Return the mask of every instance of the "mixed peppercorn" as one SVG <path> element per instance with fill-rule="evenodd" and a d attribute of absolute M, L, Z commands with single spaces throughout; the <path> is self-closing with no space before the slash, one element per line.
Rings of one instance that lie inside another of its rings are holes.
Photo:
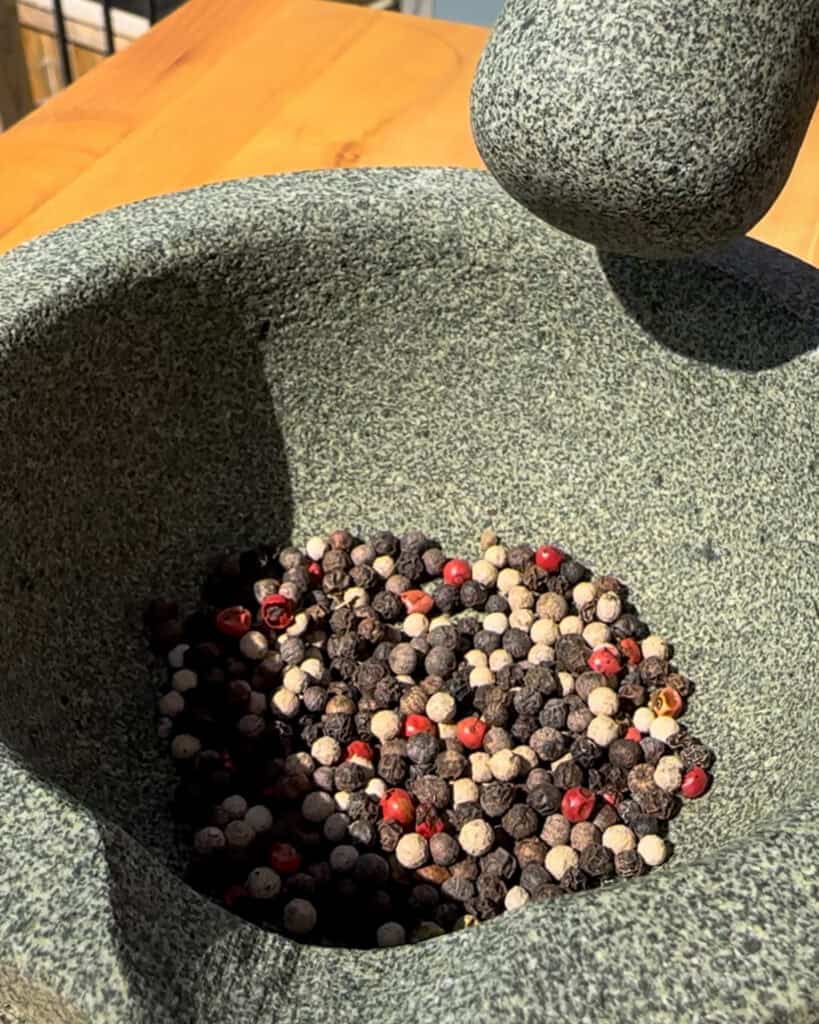
<path fill-rule="evenodd" d="M 144 614 L 151 643 L 168 665 L 169 681 L 159 699 L 159 735 L 168 742 L 179 776 L 173 807 L 193 849 L 188 877 L 194 886 L 252 921 L 310 943 L 364 947 L 420 941 L 541 900 L 642 873 L 667 859 L 666 824 L 682 803 L 707 791 L 713 755 L 678 722 L 692 684 L 670 664 L 667 642 L 651 633 L 628 600 L 627 588 L 614 576 L 597 576 L 555 545 L 506 547 L 485 530 L 478 561 L 450 558 L 420 531 L 377 533 L 364 542 L 345 529 L 308 540 L 305 549 L 261 547 L 222 558 L 205 579 L 199 607 L 183 618 L 174 602 L 155 599 Z"/>

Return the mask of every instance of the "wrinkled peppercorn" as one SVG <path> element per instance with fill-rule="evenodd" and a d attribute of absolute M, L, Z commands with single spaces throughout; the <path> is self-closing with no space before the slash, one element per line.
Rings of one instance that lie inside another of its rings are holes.
<path fill-rule="evenodd" d="M 567 671 L 575 675 L 579 675 L 584 671 L 590 650 L 589 646 L 580 636 L 574 635 L 560 636 L 554 645 L 556 665 L 559 671 Z"/>
<path fill-rule="evenodd" d="M 539 830 L 539 822 L 538 815 L 532 807 L 527 804 L 514 804 L 503 816 L 501 823 L 504 830 L 515 840 L 527 838 L 534 835 Z"/>
<path fill-rule="evenodd" d="M 515 798 L 515 788 L 513 784 L 499 781 L 491 781 L 480 786 L 480 805 L 485 814 L 491 818 L 500 818 L 512 805 Z"/>
<path fill-rule="evenodd" d="M 530 789 L 527 794 L 527 803 L 539 814 L 545 816 L 554 813 L 560 809 L 563 791 L 555 785 L 547 783 Z"/>

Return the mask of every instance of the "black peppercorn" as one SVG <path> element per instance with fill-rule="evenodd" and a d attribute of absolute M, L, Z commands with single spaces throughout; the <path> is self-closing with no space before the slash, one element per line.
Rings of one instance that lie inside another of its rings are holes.
<path fill-rule="evenodd" d="M 546 573 L 533 563 L 524 567 L 521 571 L 521 581 L 522 585 L 532 592 L 537 593 L 541 591 L 544 587 L 548 577 Z"/>
<path fill-rule="evenodd" d="M 530 545 L 524 544 L 519 544 L 509 548 L 507 552 L 507 564 L 509 568 L 518 570 L 520 571 L 533 561 L 534 555 L 534 550 Z"/>
<path fill-rule="evenodd" d="M 587 890 L 590 886 L 591 882 L 590 878 L 583 870 L 578 867 L 573 867 L 566 871 L 560 880 L 559 885 L 562 889 L 571 892 L 579 892 Z"/>
<path fill-rule="evenodd" d="M 424 662 L 424 667 L 427 673 L 445 679 L 450 676 L 455 669 L 457 664 L 457 660 L 453 650 L 444 646 L 433 646 L 426 655 Z"/>
<path fill-rule="evenodd" d="M 501 647 L 501 637 L 496 633 L 491 632 L 487 630 L 479 630 L 475 635 L 473 639 L 474 648 L 488 655 Z"/>
<path fill-rule="evenodd" d="M 558 670 L 570 672 L 574 675 L 578 675 L 585 671 L 588 657 L 591 651 L 591 647 L 578 635 L 566 635 L 558 638 L 554 646 L 556 663 Z"/>
<path fill-rule="evenodd" d="M 426 732 L 420 732 L 409 737 L 407 741 L 407 755 L 412 762 L 416 764 L 430 765 L 435 759 L 440 750 L 441 742 L 437 736 Z"/>
<path fill-rule="evenodd" d="M 483 610 L 488 614 L 498 612 L 509 614 L 510 607 L 505 597 L 498 593 L 492 593 L 488 597 Z"/>
<path fill-rule="evenodd" d="M 430 578 L 435 578 L 440 576 L 444 566 L 448 559 L 442 550 L 438 547 L 430 547 L 425 550 L 421 556 L 425 572 Z"/>
<path fill-rule="evenodd" d="M 535 863 L 531 863 L 521 868 L 520 881 L 520 885 L 534 898 L 543 887 L 551 884 L 552 880 L 551 876 L 542 864 Z"/>
<path fill-rule="evenodd" d="M 389 531 L 379 531 L 370 537 L 368 542 L 377 557 L 388 555 L 393 556 L 397 554 L 399 547 L 399 542 L 397 537 Z"/>
<path fill-rule="evenodd" d="M 539 822 L 538 815 L 534 809 L 527 804 L 515 804 L 502 817 L 501 824 L 504 829 L 513 839 L 518 840 L 532 836 L 539 830 Z"/>
<path fill-rule="evenodd" d="M 654 766 L 668 751 L 666 744 L 650 736 L 645 736 L 640 742 L 640 746 L 647 764 Z"/>
<path fill-rule="evenodd" d="M 425 634 L 411 638 L 410 645 L 417 653 L 422 658 L 426 656 L 430 650 L 430 646 L 428 638 Z"/>
<path fill-rule="evenodd" d="M 398 844 L 403 834 L 403 828 L 397 821 L 380 821 L 377 827 L 379 844 L 385 852 L 393 852 Z"/>
<path fill-rule="evenodd" d="M 485 783 L 480 786 L 480 805 L 484 813 L 491 818 L 500 818 L 512 805 L 515 798 L 515 787 L 510 783 L 498 781 Z"/>
<path fill-rule="evenodd" d="M 488 691 L 493 691 L 482 695 L 483 700 L 482 711 L 482 718 L 488 726 L 506 726 L 510 718 L 510 709 L 511 701 L 507 693 L 495 687 L 483 687 Z"/>
<path fill-rule="evenodd" d="M 371 656 L 371 660 L 377 662 L 387 663 L 392 650 L 396 644 L 397 641 L 385 640 L 378 643 L 374 648 Z"/>
<path fill-rule="evenodd" d="M 552 698 L 547 701 L 539 714 L 538 719 L 541 726 L 560 730 L 565 728 L 567 720 L 568 710 L 568 706 L 563 698 Z"/>
<path fill-rule="evenodd" d="M 527 791 L 527 804 L 539 814 L 545 816 L 559 811 L 564 791 L 552 784 L 542 784 Z"/>
<path fill-rule="evenodd" d="M 573 761 L 567 761 L 558 765 L 553 771 L 554 784 L 560 788 L 565 790 L 577 787 L 583 785 L 583 771 L 581 767 Z"/>
<path fill-rule="evenodd" d="M 328 638 L 326 646 L 327 655 L 332 659 L 338 657 L 352 657 L 356 655 L 359 645 L 359 639 L 357 635 L 351 631 L 340 633 L 336 633 Z"/>
<path fill-rule="evenodd" d="M 421 557 L 418 553 L 411 551 L 402 551 L 395 563 L 395 573 L 404 576 L 411 584 L 420 581 L 423 577 L 425 573 L 424 564 Z"/>
<path fill-rule="evenodd" d="M 375 702 L 378 709 L 386 709 L 394 707 L 399 700 L 402 692 L 401 684 L 391 675 L 384 675 L 376 684 L 372 694 L 372 698 Z"/>
<path fill-rule="evenodd" d="M 506 630 L 502 637 L 502 647 L 513 659 L 520 660 L 526 657 L 532 645 L 531 640 L 527 631 L 512 627 Z"/>
<path fill-rule="evenodd" d="M 465 903 L 473 899 L 475 895 L 475 886 L 473 881 L 465 877 L 454 875 L 441 885 L 441 893 L 448 899 L 456 901 L 459 903 Z"/>
<path fill-rule="evenodd" d="M 528 715 L 537 715 L 543 706 L 545 697 L 538 686 L 526 682 L 523 687 L 515 693 L 513 701 L 515 709 L 519 714 Z"/>
<path fill-rule="evenodd" d="M 496 908 L 500 908 L 506 896 L 507 888 L 502 879 L 496 875 L 492 874 L 482 873 L 478 879 L 476 885 L 478 899 L 491 904 Z"/>
<path fill-rule="evenodd" d="M 513 878 L 517 870 L 517 866 L 514 856 L 507 850 L 502 847 L 498 847 L 478 859 L 482 877 L 494 877 L 509 880 Z"/>
<path fill-rule="evenodd" d="M 382 590 L 375 594 L 370 604 L 371 610 L 387 622 L 396 622 L 404 616 L 405 612 L 404 606 L 399 597 L 385 590 Z"/>
<path fill-rule="evenodd" d="M 436 923 L 446 931 L 451 931 L 454 927 L 455 923 L 462 914 L 462 909 L 458 904 L 451 902 L 443 902 L 435 909 L 434 919 Z"/>
<path fill-rule="evenodd" d="M 611 764 L 627 771 L 632 768 L 643 760 L 643 752 L 639 743 L 630 739 L 618 738 L 611 743 L 608 749 L 608 756 Z"/>
<path fill-rule="evenodd" d="M 354 627 L 356 619 L 352 609 L 348 606 L 342 606 L 332 613 L 329 620 L 329 624 L 332 631 L 336 633 L 343 633 L 348 631 Z"/>
<path fill-rule="evenodd" d="M 444 778 L 440 778 L 430 775 L 425 775 L 414 780 L 411 786 L 411 792 L 420 803 L 428 805 L 439 810 L 445 809 L 450 803 L 451 792 L 448 784 Z"/>
<path fill-rule="evenodd" d="M 475 580 L 470 579 L 466 581 L 461 585 L 460 592 L 460 600 L 463 607 L 469 609 L 480 609 L 485 605 L 488 595 L 488 590 L 484 585 Z"/>
<path fill-rule="evenodd" d="M 639 668 L 641 680 L 646 687 L 650 689 L 658 688 L 664 686 L 668 673 L 668 662 L 654 655 L 643 660 L 640 664 Z"/>
<path fill-rule="evenodd" d="M 421 686 L 412 686 L 405 689 L 401 695 L 399 703 L 399 709 L 402 715 L 419 714 L 424 713 L 427 701 L 427 695 Z"/>
<path fill-rule="evenodd" d="M 513 738 L 523 744 L 527 744 L 532 734 L 538 729 L 539 725 L 538 719 L 534 716 L 524 715 L 519 715 L 513 722 L 510 727 L 510 733 Z"/>
<path fill-rule="evenodd" d="M 378 644 L 385 638 L 386 632 L 384 623 L 372 615 L 368 615 L 358 620 L 357 631 L 358 636 L 363 642 L 374 644 Z"/>
<path fill-rule="evenodd" d="M 645 687 L 637 681 L 627 678 L 621 684 L 618 689 L 618 694 L 621 706 L 626 710 L 633 710 L 646 704 L 647 698 L 647 692 Z"/>
<path fill-rule="evenodd" d="M 336 768 L 335 773 L 335 784 L 338 789 L 352 792 L 363 789 L 366 785 L 369 778 L 369 774 L 363 766 L 350 761 L 343 763 Z"/>
<path fill-rule="evenodd" d="M 345 572 L 351 567 L 352 563 L 350 558 L 347 552 L 339 548 L 331 548 L 327 550 L 322 559 L 321 564 L 325 575 L 330 572 L 341 571 Z"/>
<path fill-rule="evenodd" d="M 588 569 L 578 561 L 570 558 L 565 558 L 560 567 L 560 575 L 570 584 L 574 586 L 578 583 L 588 579 L 590 576 Z"/>
<path fill-rule="evenodd" d="M 477 802 L 470 801 L 459 804 L 446 813 L 454 829 L 458 832 L 469 821 L 482 818 L 483 814 L 480 804 Z"/>
<path fill-rule="evenodd" d="M 406 776 L 408 767 L 405 759 L 399 755 L 391 754 L 382 754 L 379 760 L 377 768 L 378 774 L 384 781 L 390 785 L 396 785 L 403 781 Z"/>
<path fill-rule="evenodd" d="M 346 589 L 351 585 L 351 579 L 348 573 L 343 570 L 339 569 L 324 573 L 322 580 L 322 586 L 324 591 L 329 594 L 333 593 L 337 593 Z"/>
<path fill-rule="evenodd" d="M 336 713 L 324 715 L 321 721 L 321 726 L 325 736 L 331 737 L 343 745 L 347 744 L 355 738 L 355 727 L 352 716 L 347 714 Z"/>
<path fill-rule="evenodd" d="M 554 575 L 547 578 L 545 582 L 545 590 L 562 596 L 568 598 L 572 589 L 572 585 L 560 575 Z"/>
<path fill-rule="evenodd" d="M 479 871 L 477 859 L 467 856 L 458 861 L 451 866 L 452 877 L 456 877 L 465 878 L 471 881 L 477 879 Z"/>
<path fill-rule="evenodd" d="M 663 820 L 667 820 L 672 816 L 675 809 L 675 801 L 673 795 L 653 784 L 637 791 L 632 790 L 632 796 L 639 805 L 644 814 Z"/>
<path fill-rule="evenodd" d="M 529 739 L 529 745 L 543 762 L 551 762 L 560 758 L 566 752 L 566 742 L 563 736 L 558 730 L 547 727 L 542 727 L 533 732 Z"/>
<path fill-rule="evenodd" d="M 368 821 L 361 819 L 350 823 L 347 830 L 348 835 L 351 840 L 361 846 L 370 847 L 374 845 L 377 837 L 377 833 L 375 825 Z"/>
<path fill-rule="evenodd" d="M 531 770 L 527 776 L 525 782 L 526 789 L 533 789 L 543 785 L 551 785 L 553 782 L 552 773 L 548 770 L 542 767 L 538 767 Z"/>
<path fill-rule="evenodd" d="M 367 590 L 371 589 L 380 579 L 374 569 L 369 565 L 365 564 L 361 564 L 353 567 L 349 573 L 351 579 L 354 585 Z"/>
<path fill-rule="evenodd" d="M 540 838 L 534 836 L 518 841 L 514 847 L 514 855 L 518 865 L 522 869 L 528 865 L 533 863 L 543 865 L 548 848 Z"/>
<path fill-rule="evenodd" d="M 279 652 L 283 661 L 287 665 L 299 665 L 305 658 L 305 646 L 302 640 L 297 637 L 286 637 L 279 646 Z"/>
<path fill-rule="evenodd" d="M 574 761 L 582 768 L 587 769 L 597 764 L 602 760 L 603 754 L 603 750 L 592 740 L 588 737 L 584 736 L 578 736 L 573 742 L 570 748 L 570 752 Z"/>
<path fill-rule="evenodd" d="M 459 605 L 459 588 L 453 585 L 447 584 L 441 584 L 435 590 L 433 596 L 435 605 L 440 612 L 445 613 L 449 613 L 455 611 Z"/>
<path fill-rule="evenodd" d="M 330 667 L 333 673 L 345 680 L 352 680 L 355 675 L 358 664 L 354 657 L 337 657 L 332 660 Z"/>
<path fill-rule="evenodd" d="M 606 676 L 600 673 L 591 671 L 584 671 L 579 675 L 575 681 L 574 690 L 575 694 L 585 702 L 594 689 L 607 686 L 607 680 Z"/>
<path fill-rule="evenodd" d="M 441 780 L 454 780 L 460 778 L 465 774 L 468 764 L 466 757 L 462 753 L 449 749 L 438 754 L 435 760 L 435 771 Z"/>
<path fill-rule="evenodd" d="M 645 865 L 642 859 L 635 849 L 621 851 L 615 854 L 614 859 L 614 868 L 617 875 L 621 877 L 628 878 L 637 876 L 643 873 L 645 869 Z"/>
<path fill-rule="evenodd" d="M 456 839 L 447 833 L 437 833 L 430 838 L 429 843 L 430 856 L 435 864 L 448 867 L 454 863 L 460 855 L 460 847 Z"/>

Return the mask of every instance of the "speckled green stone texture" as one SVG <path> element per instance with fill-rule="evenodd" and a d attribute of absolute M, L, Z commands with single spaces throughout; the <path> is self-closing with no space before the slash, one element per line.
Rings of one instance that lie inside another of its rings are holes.
<path fill-rule="evenodd" d="M 653 258 L 691 254 L 741 236 L 762 217 L 784 185 L 806 131 L 819 91 L 819 2 L 807 0 L 645 0 L 508 0 L 481 61 L 473 84 L 472 115 L 474 136 L 487 165 L 506 190 L 550 223 L 605 250 Z"/>
<path fill-rule="evenodd" d="M 232 183 L 117 210 L 24 246 L 0 262 L 0 740 L 0 979 L 19 1004 L 64 1005 L 66 1019 L 103 1022 L 384 1021 L 707 1022 L 810 1021 L 817 1013 L 817 723 L 813 697 L 818 644 L 819 287 L 816 272 L 755 243 L 740 243 L 718 262 L 648 263 L 608 256 L 545 226 L 498 189 L 489 175 L 450 169 L 325 173 Z M 454 550 L 474 554 L 479 530 L 490 523 L 508 541 L 551 539 L 630 582 L 644 615 L 675 642 L 678 664 L 699 683 L 689 722 L 719 753 L 717 783 L 708 798 L 687 805 L 672 829 L 675 858 L 647 877 L 528 908 L 473 930 L 400 950 L 353 952 L 304 947 L 257 929 L 202 899 L 178 879 L 181 860 L 168 810 L 173 770 L 155 735 L 155 684 L 140 634 L 140 607 L 156 591 L 193 595 L 206 555 L 231 542 L 304 536 L 339 523 L 359 528 L 421 526 Z"/>

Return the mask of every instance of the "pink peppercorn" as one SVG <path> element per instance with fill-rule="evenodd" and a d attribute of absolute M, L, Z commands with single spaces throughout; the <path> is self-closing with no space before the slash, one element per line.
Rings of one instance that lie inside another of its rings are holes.
<path fill-rule="evenodd" d="M 609 644 L 605 644 L 597 647 L 593 650 L 587 661 L 588 666 L 591 671 L 599 672 L 605 675 L 615 675 L 619 673 L 622 667 L 616 648 Z"/>
<path fill-rule="evenodd" d="M 465 559 L 451 559 L 444 565 L 442 574 L 444 583 L 455 586 L 460 586 L 467 581 L 471 579 L 472 574 L 470 565 Z"/>
<path fill-rule="evenodd" d="M 680 791 L 685 798 L 690 799 L 695 799 L 702 795 L 707 790 L 710 783 L 710 778 L 707 772 L 701 766 L 694 766 L 684 776 L 681 784 Z"/>
<path fill-rule="evenodd" d="M 535 561 L 537 566 L 544 571 L 549 572 L 557 572 L 565 558 L 565 554 L 558 548 L 552 545 L 543 545 L 537 549 L 535 556 Z"/>
<path fill-rule="evenodd" d="M 240 637 L 250 630 L 252 619 L 251 613 L 247 609 L 240 606 L 232 606 L 218 612 L 215 620 L 217 629 L 223 634 L 233 637 Z"/>
<path fill-rule="evenodd" d="M 561 802 L 561 812 L 570 822 L 575 823 L 588 820 L 592 815 L 595 804 L 595 795 L 589 790 L 582 787 L 574 787 L 566 791 Z"/>

